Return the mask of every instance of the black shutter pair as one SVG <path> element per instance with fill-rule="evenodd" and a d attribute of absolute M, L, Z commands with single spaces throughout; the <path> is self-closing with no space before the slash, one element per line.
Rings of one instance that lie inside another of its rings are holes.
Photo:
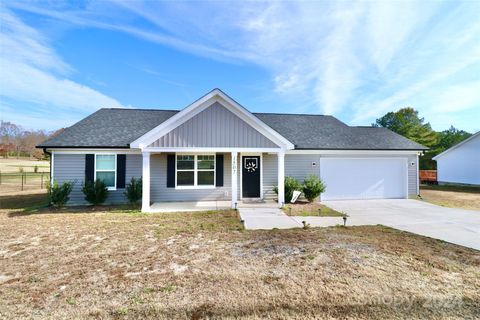
<path fill-rule="evenodd" d="M 125 188 L 126 178 L 126 154 L 117 154 L 117 170 L 116 172 L 117 188 Z M 87 181 L 94 182 L 95 154 L 85 154 L 85 180 Z"/>
<path fill-rule="evenodd" d="M 175 154 L 167 154 L 167 188 L 175 188 Z M 219 187 L 223 186 L 224 182 L 224 154 L 216 154 L 216 169 L 215 167 L 216 174 L 216 186 Z"/>

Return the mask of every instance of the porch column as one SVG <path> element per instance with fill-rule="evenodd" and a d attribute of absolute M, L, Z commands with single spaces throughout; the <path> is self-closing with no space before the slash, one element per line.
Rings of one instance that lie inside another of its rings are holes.
<path fill-rule="evenodd" d="M 237 159 L 238 153 L 236 152 L 232 152 L 231 155 L 231 193 L 232 191 L 231 200 L 231 208 L 234 209 L 237 202 L 237 193 L 238 188 L 237 186 L 238 182 L 237 175 L 238 177 L 237 170 Z"/>
<path fill-rule="evenodd" d="M 150 208 L 150 152 L 142 152 L 143 159 L 142 166 L 142 212 L 149 212 Z"/>
<path fill-rule="evenodd" d="M 285 153 L 280 151 L 277 155 L 278 161 L 277 160 L 278 166 L 277 170 L 278 182 L 278 206 L 281 207 L 283 206 L 285 201 L 284 196 L 284 161 Z"/>

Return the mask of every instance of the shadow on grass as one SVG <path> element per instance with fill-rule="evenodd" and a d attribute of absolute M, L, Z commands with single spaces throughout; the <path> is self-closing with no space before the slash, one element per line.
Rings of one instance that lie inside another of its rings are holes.
<path fill-rule="evenodd" d="M 128 204 L 118 205 L 90 206 L 71 206 L 60 208 L 50 207 L 47 193 L 35 193 L 33 194 L 21 194 L 0 196 L 0 209 L 6 209 L 17 210 L 8 213 L 9 217 L 23 216 L 27 215 L 36 214 L 67 213 L 83 213 L 106 212 L 114 212 L 130 214 L 140 214 L 140 206 L 133 206 Z"/>

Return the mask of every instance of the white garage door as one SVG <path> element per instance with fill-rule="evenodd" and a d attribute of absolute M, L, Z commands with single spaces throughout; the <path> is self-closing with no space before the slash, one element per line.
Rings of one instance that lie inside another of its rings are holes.
<path fill-rule="evenodd" d="M 400 158 L 321 158 L 320 165 L 320 174 L 323 180 L 326 184 L 326 191 L 321 196 L 321 200 L 362 199 L 403 198 L 407 197 L 407 159 Z"/>

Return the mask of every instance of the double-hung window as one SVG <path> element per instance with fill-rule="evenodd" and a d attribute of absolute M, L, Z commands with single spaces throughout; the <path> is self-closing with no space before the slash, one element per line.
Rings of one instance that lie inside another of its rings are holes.
<path fill-rule="evenodd" d="M 208 187 L 215 187 L 215 155 L 176 155 L 176 186 L 179 188 L 199 187 L 197 188 Z"/>
<path fill-rule="evenodd" d="M 109 190 L 116 190 L 116 154 L 95 154 L 95 180 L 98 179 L 103 181 Z"/>

